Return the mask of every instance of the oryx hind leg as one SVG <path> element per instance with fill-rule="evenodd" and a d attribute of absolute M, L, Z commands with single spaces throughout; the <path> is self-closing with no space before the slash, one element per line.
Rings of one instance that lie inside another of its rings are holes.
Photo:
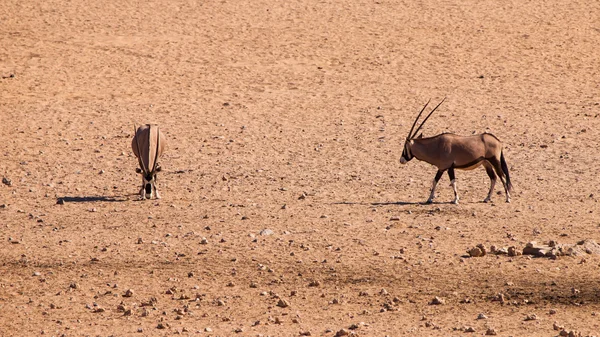
<path fill-rule="evenodd" d="M 489 193 L 488 193 L 487 197 L 482 201 L 485 203 L 490 202 L 491 200 L 497 177 L 494 171 L 493 167 L 489 162 L 485 161 L 484 160 L 483 164 L 490 179 L 491 180 Z"/>
<path fill-rule="evenodd" d="M 459 200 L 459 198 L 456 183 L 456 179 L 455 175 L 454 168 L 450 168 L 449 170 L 448 168 L 448 173 L 454 193 L 455 198 L 454 199 L 452 203 L 454 204 L 458 204 Z"/>
<path fill-rule="evenodd" d="M 502 169 L 500 160 L 494 157 L 495 158 L 492 158 L 488 159 L 489 163 L 493 166 L 495 173 L 497 174 L 501 181 L 503 185 L 505 191 L 506 197 L 506 202 L 510 204 L 510 195 L 507 182 L 506 177 Z"/>
<path fill-rule="evenodd" d="M 438 170 L 435 177 L 433 181 L 431 190 L 430 195 L 427 201 L 425 202 L 430 205 L 435 197 L 435 190 L 438 182 L 442 176 L 444 171 L 440 170 Z"/>

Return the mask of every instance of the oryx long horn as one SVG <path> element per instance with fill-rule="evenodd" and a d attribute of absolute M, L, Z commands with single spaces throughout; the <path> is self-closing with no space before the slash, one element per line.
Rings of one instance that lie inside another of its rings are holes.
<path fill-rule="evenodd" d="M 144 174 L 147 174 L 148 172 L 142 159 L 141 158 L 142 156 L 140 151 L 139 140 L 137 136 L 137 129 L 134 123 L 134 135 L 136 148 L 139 156 L 138 157 L 138 161 L 140 166 L 143 171 Z"/>
<path fill-rule="evenodd" d="M 428 115 L 423 121 L 417 129 L 412 135 L 409 139 L 412 139 L 419 131 L 424 124 L 437 108 L 445 101 L 446 97 L 428 114 Z"/>
<path fill-rule="evenodd" d="M 424 106 L 418 115 L 413 123 L 413 124 L 409 132 L 407 139 L 411 139 L 411 135 L 414 128 L 421 115 L 429 103 L 430 103 L 431 99 L 429 99 L 427 103 Z"/>
<path fill-rule="evenodd" d="M 155 157 L 152 170 L 151 172 L 154 173 L 156 169 L 158 160 L 159 149 L 160 139 L 160 130 L 158 126 L 157 127 L 157 137 L 156 146 Z M 151 132 L 149 132 L 150 138 L 151 136 Z"/>

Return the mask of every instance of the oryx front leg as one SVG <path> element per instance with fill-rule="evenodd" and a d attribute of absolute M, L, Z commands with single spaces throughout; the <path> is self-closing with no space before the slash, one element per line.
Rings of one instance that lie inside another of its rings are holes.
<path fill-rule="evenodd" d="M 158 191 L 157 185 L 156 181 L 153 185 L 154 189 L 155 197 L 157 199 L 161 199 L 161 197 Z"/>
<path fill-rule="evenodd" d="M 450 168 L 448 171 L 448 174 L 451 181 L 451 185 L 453 189 L 455 197 L 452 203 L 454 204 L 458 204 L 459 200 L 459 198 L 456 184 L 456 180 L 454 170 L 454 168 Z"/>
<path fill-rule="evenodd" d="M 142 184 L 139 194 L 140 192 L 140 200 L 144 200 L 146 199 L 145 194 L 145 188 L 146 182 L 142 175 Z"/>
<path fill-rule="evenodd" d="M 444 171 L 438 170 L 438 171 L 435 176 L 433 181 L 432 184 L 430 195 L 427 201 L 425 202 L 428 204 L 432 203 L 432 202 L 435 197 L 435 192 L 436 186 L 438 182 L 442 176 Z"/>

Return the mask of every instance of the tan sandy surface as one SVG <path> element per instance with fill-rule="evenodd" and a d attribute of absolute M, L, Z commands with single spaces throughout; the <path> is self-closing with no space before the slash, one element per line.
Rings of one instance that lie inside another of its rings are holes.
<path fill-rule="evenodd" d="M 523 256 L 464 257 L 466 250 L 477 245 L 523 248 L 528 241 L 571 243 L 586 239 L 600 241 L 599 192 L 600 82 L 600 1 L 528 1 L 252 0 L 188 1 L 2 0 L 0 8 L 0 173 L 13 184 L 0 184 L 0 336 L 166 336 L 176 334 L 206 336 L 333 336 L 342 329 L 361 336 L 482 336 L 491 327 L 500 336 L 557 336 L 553 322 L 586 335 L 600 335 L 600 256 L 590 255 L 552 259 Z M 492 132 L 502 140 L 515 189 L 512 204 L 506 204 L 498 184 L 492 205 L 482 203 L 490 182 L 483 169 L 457 172 L 461 203 L 454 206 L 447 176 L 443 177 L 435 204 L 423 205 L 436 169 L 425 162 L 399 163 L 403 141 L 417 112 L 430 97 L 434 102 L 449 97 L 424 128 L 424 134 Z M 138 201 L 139 178 L 130 146 L 134 123 L 158 122 L 170 140 L 159 177 L 162 200 Z M 446 304 L 429 305 L 436 295 Z M 503 293 L 504 303 L 493 299 Z"/>

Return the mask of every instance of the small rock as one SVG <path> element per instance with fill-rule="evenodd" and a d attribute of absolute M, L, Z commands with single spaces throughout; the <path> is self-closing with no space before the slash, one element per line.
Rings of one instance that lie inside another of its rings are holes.
<path fill-rule="evenodd" d="M 274 233 L 274 231 L 270 229 L 264 229 L 259 232 L 259 235 L 263 236 L 267 236 L 275 234 Z"/>
<path fill-rule="evenodd" d="M 537 320 L 538 318 L 536 314 L 530 314 L 532 315 L 527 315 L 524 320 L 527 321 Z"/>
<path fill-rule="evenodd" d="M 390 221 L 399 221 L 400 219 L 400 217 L 396 216 L 392 216 L 390 219 Z"/>
<path fill-rule="evenodd" d="M 8 186 L 12 186 L 12 182 L 11 179 L 4 177 L 2 179 L 2 183 Z"/>
<path fill-rule="evenodd" d="M 162 323 L 158 323 L 157 327 L 155 328 L 160 329 L 166 329 L 166 326 Z"/>
<path fill-rule="evenodd" d="M 314 280 L 312 281 L 307 285 L 310 287 L 318 287 L 320 286 L 320 282 L 318 280 Z"/>
<path fill-rule="evenodd" d="M 277 304 L 278 307 L 284 308 L 289 307 L 290 304 L 289 303 L 287 300 L 283 299 L 280 298 Z"/>
<path fill-rule="evenodd" d="M 488 328 L 486 331 L 485 335 L 492 336 L 498 335 L 497 334 L 497 332 L 492 328 Z"/>
<path fill-rule="evenodd" d="M 349 331 L 345 329 L 340 329 L 342 330 L 337 331 L 335 335 L 335 337 L 347 336 L 349 335 Z"/>
<path fill-rule="evenodd" d="M 33 273 L 33 276 L 40 276 L 41 274 L 41 273 L 36 271 L 36 272 Z"/>
<path fill-rule="evenodd" d="M 512 246 L 508 248 L 508 256 L 514 257 L 515 256 L 521 255 L 521 252 L 517 251 L 517 248 L 514 246 Z"/>
<path fill-rule="evenodd" d="M 553 329 L 556 331 L 560 331 L 564 330 L 564 326 L 559 325 L 558 322 L 554 322 L 553 325 Z"/>
<path fill-rule="evenodd" d="M 207 327 L 203 330 L 206 332 L 212 332 L 213 330 L 209 327 Z"/>
<path fill-rule="evenodd" d="M 472 327 L 465 327 L 464 330 L 464 332 L 475 332 L 476 330 Z"/>
<path fill-rule="evenodd" d="M 205 245 L 206 243 L 207 245 L 208 241 L 205 237 L 202 237 L 200 243 L 201 244 Z"/>
<path fill-rule="evenodd" d="M 430 305 L 443 305 L 445 304 L 445 300 L 441 298 L 436 296 L 430 303 Z"/>
<path fill-rule="evenodd" d="M 481 257 L 485 255 L 485 252 L 478 247 L 474 247 L 470 249 L 466 252 L 468 253 L 470 257 Z"/>
<path fill-rule="evenodd" d="M 124 297 L 132 297 L 134 293 L 132 289 L 127 289 L 123 296 Z"/>
<path fill-rule="evenodd" d="M 487 319 L 488 318 L 484 313 L 480 313 L 477 318 L 479 320 L 483 319 Z"/>

